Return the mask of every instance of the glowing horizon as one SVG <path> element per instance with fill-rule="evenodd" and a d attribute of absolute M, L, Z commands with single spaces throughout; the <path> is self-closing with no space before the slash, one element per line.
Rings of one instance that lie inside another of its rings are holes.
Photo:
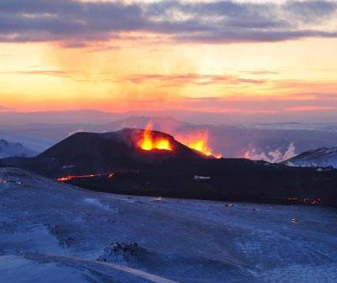
<path fill-rule="evenodd" d="M 337 3 L 330 1 L 300 2 L 290 1 L 266 2 L 262 1 L 188 2 L 162 2 L 145 1 L 142 5 L 133 1 L 125 2 L 75 1 L 61 0 L 58 5 L 46 0 L 30 0 L 14 5 L 8 0 L 4 0 L 4 17 L 16 16 L 17 22 L 8 20 L 8 24 L 0 33 L 0 106 L 20 111 L 38 111 L 94 109 L 113 112 L 156 110 L 161 111 L 179 110 L 224 113 L 274 113 L 332 111 L 337 110 L 337 59 L 335 55 L 337 44 L 337 32 L 332 28 L 336 25 Z M 74 9 L 69 14 L 72 20 L 61 14 L 68 4 Z M 117 18 L 116 23 L 108 18 L 112 13 Z M 77 24 L 86 20 L 85 29 Z M 41 22 L 50 24 L 36 27 Z M 231 25 L 232 30 L 226 30 L 226 25 Z M 223 7 L 219 13 L 214 7 Z"/>

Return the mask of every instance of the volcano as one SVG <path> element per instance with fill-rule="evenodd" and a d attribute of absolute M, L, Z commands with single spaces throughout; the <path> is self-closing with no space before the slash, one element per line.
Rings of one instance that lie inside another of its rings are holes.
<path fill-rule="evenodd" d="M 60 182 L 65 182 L 95 191 L 114 193 L 182 198 L 278 203 L 300 203 L 318 205 L 337 206 L 337 169 L 323 170 L 312 168 L 289 167 L 283 164 L 274 164 L 243 159 L 216 158 L 190 148 L 178 142 L 171 136 L 165 133 L 140 129 L 124 129 L 116 132 L 99 134 L 95 133 L 77 133 L 67 138 L 34 158 L 8 158 L 0 160 L 0 166 L 7 167 L 18 167 L 51 178 Z"/>
<path fill-rule="evenodd" d="M 67 175 L 87 175 L 106 173 L 113 171 L 130 170 L 136 170 L 141 169 L 151 164 L 158 164 L 166 160 L 185 160 L 206 158 L 204 155 L 180 143 L 168 134 L 157 131 L 148 132 L 147 130 L 139 129 L 131 129 L 127 128 L 119 131 L 106 133 L 93 133 L 81 132 L 73 135 L 60 142 L 39 155 L 35 158 L 13 158 L 3 159 L 0 165 L 7 165 L 22 167 L 33 170 L 38 173 L 49 177 L 58 178 Z M 154 145 L 152 149 L 152 141 Z"/>

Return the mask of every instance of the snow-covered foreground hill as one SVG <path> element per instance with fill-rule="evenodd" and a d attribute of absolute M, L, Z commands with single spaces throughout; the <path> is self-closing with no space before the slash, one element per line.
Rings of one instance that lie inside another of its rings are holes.
<path fill-rule="evenodd" d="M 97 193 L 57 183 L 18 169 L 0 168 L 0 283 L 41 282 L 45 283 L 54 282 L 156 282 L 160 283 L 181 282 L 337 282 L 337 211 L 330 209 L 312 206 L 286 206 L 247 204 L 232 204 L 220 202 L 152 198 Z"/>

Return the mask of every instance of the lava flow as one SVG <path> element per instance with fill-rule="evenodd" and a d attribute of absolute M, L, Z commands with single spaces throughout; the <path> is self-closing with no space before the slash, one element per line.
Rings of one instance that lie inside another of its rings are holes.
<path fill-rule="evenodd" d="M 82 179 L 91 178 L 95 177 L 102 176 L 102 174 L 89 174 L 91 175 L 87 175 L 73 176 L 69 176 L 61 177 L 56 180 L 59 182 L 65 182 L 70 181 L 74 179 Z"/>
<path fill-rule="evenodd" d="M 159 137 L 154 137 L 152 130 L 153 126 L 152 122 L 150 121 L 146 127 L 144 131 L 143 136 L 139 143 L 139 147 L 144 150 L 146 151 L 150 151 L 155 149 L 159 150 L 163 150 L 172 151 L 172 147 L 169 140 L 167 138 Z"/>
<path fill-rule="evenodd" d="M 288 197 L 287 200 L 291 202 L 303 203 L 306 204 L 317 205 L 321 204 L 321 199 L 319 198 L 315 199 L 307 198 Z"/>

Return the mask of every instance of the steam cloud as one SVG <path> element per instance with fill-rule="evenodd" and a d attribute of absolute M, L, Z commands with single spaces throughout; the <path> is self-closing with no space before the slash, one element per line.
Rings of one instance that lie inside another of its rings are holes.
<path fill-rule="evenodd" d="M 275 149 L 277 150 L 266 152 L 262 152 L 258 153 L 256 149 L 249 150 L 245 152 L 244 157 L 248 159 L 255 160 L 262 160 L 273 163 L 281 162 L 285 160 L 289 159 L 295 156 L 296 154 L 295 150 L 296 150 L 294 143 L 290 143 L 288 147 L 284 153 L 282 153 L 280 149 Z"/>

